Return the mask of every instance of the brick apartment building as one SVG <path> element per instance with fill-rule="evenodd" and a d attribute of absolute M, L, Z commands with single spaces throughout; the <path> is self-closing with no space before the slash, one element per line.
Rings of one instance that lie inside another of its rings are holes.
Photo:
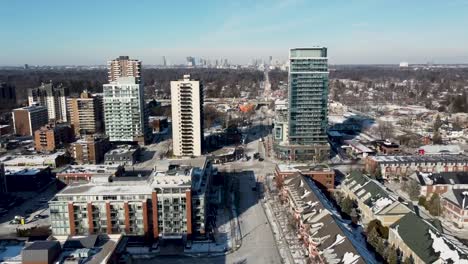
<path fill-rule="evenodd" d="M 13 117 L 13 122 L 14 126 L 15 134 L 22 136 L 33 136 L 35 131 L 48 123 L 48 112 L 46 107 L 40 106 L 30 106 L 14 109 L 12 113 Z"/>
<path fill-rule="evenodd" d="M 71 144 L 71 154 L 75 161 L 79 164 L 99 164 L 103 162 L 105 153 L 111 148 L 110 143 L 107 137 L 96 136 L 88 135 L 76 141 Z"/>
<path fill-rule="evenodd" d="M 301 164 L 277 164 L 275 170 L 275 177 L 277 184 L 277 186 L 281 186 L 285 178 L 292 175 L 296 174 L 300 174 L 310 178 L 314 180 L 320 188 L 328 191 L 332 191 L 335 187 L 334 182 L 335 173 L 333 169 L 326 165 L 321 164 L 312 166 Z"/>
<path fill-rule="evenodd" d="M 73 134 L 71 128 L 66 124 L 51 124 L 44 126 L 34 132 L 34 138 L 35 150 L 39 152 L 45 153 L 49 153 L 54 152 L 57 148 L 62 147 L 69 143 L 73 141 Z"/>
<path fill-rule="evenodd" d="M 468 171 L 468 157 L 463 155 L 415 155 L 411 156 L 377 156 L 367 157 L 365 161 L 365 168 L 368 173 L 375 173 L 379 170 L 383 178 L 393 177 L 408 176 L 417 171 L 424 172 L 439 173 L 437 172 Z"/>

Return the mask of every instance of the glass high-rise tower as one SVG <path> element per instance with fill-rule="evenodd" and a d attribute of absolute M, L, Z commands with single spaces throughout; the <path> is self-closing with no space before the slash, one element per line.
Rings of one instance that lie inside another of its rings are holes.
<path fill-rule="evenodd" d="M 314 47 L 312 48 L 296 48 L 290 50 L 289 84 L 288 100 L 289 100 L 288 120 L 289 126 L 289 144 L 297 146 L 290 155 L 295 159 L 304 160 L 313 159 L 320 155 L 322 159 L 329 153 L 329 146 L 327 138 L 328 114 L 328 88 L 329 76 L 328 67 L 327 48 L 323 47 Z"/>

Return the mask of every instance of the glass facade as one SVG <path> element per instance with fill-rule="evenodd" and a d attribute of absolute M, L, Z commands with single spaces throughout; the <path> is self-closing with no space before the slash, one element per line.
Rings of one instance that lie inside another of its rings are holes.
<path fill-rule="evenodd" d="M 289 123 L 289 142 L 293 145 L 324 145 L 328 144 L 327 137 L 328 115 L 328 84 L 329 80 L 327 50 L 326 48 L 321 47 L 319 48 L 293 49 L 290 52 L 289 87 L 289 111 L 288 115 Z"/>

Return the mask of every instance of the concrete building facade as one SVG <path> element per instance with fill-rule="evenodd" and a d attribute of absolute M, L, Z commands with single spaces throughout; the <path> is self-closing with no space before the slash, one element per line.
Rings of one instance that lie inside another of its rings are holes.
<path fill-rule="evenodd" d="M 291 49 L 289 55 L 289 62 L 290 64 L 288 76 L 289 86 L 288 93 L 287 118 L 287 142 L 284 141 L 285 137 L 283 134 L 286 130 L 284 127 L 285 122 L 280 120 L 275 128 L 274 134 L 276 141 L 273 147 L 276 154 L 277 158 L 286 160 L 299 161 L 312 160 L 321 162 L 329 157 L 330 147 L 327 134 L 328 122 L 328 86 L 329 78 L 327 48 L 323 47 L 315 47 L 311 48 L 299 48 Z"/>
<path fill-rule="evenodd" d="M 67 99 L 67 104 L 69 116 L 70 123 L 74 131 L 75 135 L 80 135 L 93 134 L 97 133 L 102 132 L 103 128 L 103 106 L 102 97 L 98 96 L 95 96 L 88 92 L 85 91 L 81 93 L 79 98 L 71 98 Z"/>
<path fill-rule="evenodd" d="M 182 157 L 201 156 L 202 152 L 203 136 L 203 86 L 200 81 L 190 79 L 190 75 L 184 75 L 183 80 L 171 81 L 171 96 L 172 118 L 173 150 L 174 155 Z"/>
<path fill-rule="evenodd" d="M 48 123 L 48 115 L 47 108 L 42 106 L 30 106 L 26 107 L 14 109 L 12 113 L 13 117 L 13 122 L 14 126 L 15 134 L 22 136 L 33 136 L 35 131 Z"/>
<path fill-rule="evenodd" d="M 115 164 L 124 166 L 128 166 L 133 165 L 137 162 L 139 154 L 140 154 L 140 150 L 139 146 L 134 146 L 126 145 L 124 146 L 120 146 L 116 149 L 109 150 L 109 151 L 105 153 L 104 158 L 104 160 L 105 164 L 110 165 L 115 165 Z"/>
<path fill-rule="evenodd" d="M 56 86 L 51 83 L 42 83 L 40 87 L 28 89 L 28 100 L 29 106 L 38 105 L 43 106 L 47 108 L 49 120 L 53 120 L 59 122 L 67 122 L 67 111 L 66 90 L 61 84 Z"/>
<path fill-rule="evenodd" d="M 147 177 L 113 177 L 111 181 L 95 181 L 85 184 L 75 184 L 68 186 L 60 192 L 49 202 L 52 231 L 54 235 L 124 234 L 129 235 L 145 236 L 149 238 L 191 239 L 192 237 L 205 236 L 206 231 L 207 197 L 213 171 L 212 165 L 206 158 L 189 160 L 173 161 L 165 172 L 157 171 Z"/>
<path fill-rule="evenodd" d="M 108 62 L 108 79 L 109 83 L 117 81 L 121 77 L 134 77 L 137 84 L 141 83 L 141 71 L 142 65 L 141 61 L 129 58 L 129 56 L 120 56 L 113 60 Z"/>
<path fill-rule="evenodd" d="M 103 89 L 104 95 L 103 99 L 104 103 L 104 117 L 106 134 L 108 135 L 111 142 L 137 142 L 143 145 L 149 137 L 148 120 L 147 122 L 148 116 L 145 110 L 144 103 L 144 92 L 142 84 L 137 82 L 136 77 L 120 77 L 115 81 L 113 81 L 109 84 L 104 84 Z"/>

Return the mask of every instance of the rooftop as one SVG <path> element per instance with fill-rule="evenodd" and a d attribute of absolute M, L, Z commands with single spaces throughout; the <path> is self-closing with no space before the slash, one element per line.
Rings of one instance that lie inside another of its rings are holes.
<path fill-rule="evenodd" d="M 440 185 L 438 184 L 444 185 L 467 184 L 468 184 L 468 172 L 448 172 L 432 173 L 416 172 L 416 175 L 421 185 Z"/>
<path fill-rule="evenodd" d="M 459 145 L 426 145 L 419 148 L 420 150 L 424 150 L 425 154 L 459 154 L 463 153 L 463 151 Z"/>
<path fill-rule="evenodd" d="M 59 247 L 60 247 L 60 243 L 57 241 L 37 241 L 25 247 L 24 250 L 45 250 L 52 249 L 58 246 Z"/>
<path fill-rule="evenodd" d="M 466 263 L 467 259 L 467 252 L 452 243 L 446 238 L 440 234 L 438 232 L 435 227 L 434 227 L 413 213 L 409 213 L 397 221 L 390 227 L 409 248 L 425 263 L 433 263 L 439 259 L 443 259 L 442 263 Z"/>
<path fill-rule="evenodd" d="M 119 170 L 120 169 L 120 165 L 69 165 L 62 170 L 57 173 L 64 173 L 83 174 L 113 174 Z"/>
<path fill-rule="evenodd" d="M 277 166 L 278 170 L 282 173 L 305 172 L 311 172 L 315 171 L 319 172 L 326 171 L 332 171 L 332 170 L 328 165 L 324 164 L 316 164 L 312 165 L 304 164 L 277 164 Z"/>
<path fill-rule="evenodd" d="M 155 188 L 169 188 L 174 187 L 191 188 L 195 192 L 200 191 L 204 192 L 207 184 L 207 178 L 203 172 L 206 166 L 206 157 L 202 158 L 182 160 L 174 160 L 170 161 L 168 169 L 164 171 L 154 171 L 151 176 L 134 177 L 130 176 L 114 177 L 113 181 L 109 182 L 108 178 L 101 179 L 95 178 L 91 182 L 83 184 L 72 184 L 68 186 L 55 196 L 97 195 L 115 195 L 138 194 L 146 194 L 150 195 Z"/>
<path fill-rule="evenodd" d="M 105 155 L 117 155 L 129 153 L 135 153 L 138 149 L 140 147 L 136 146 L 127 145 L 125 146 L 120 146 L 119 148 L 113 149 L 107 152 Z"/>
<path fill-rule="evenodd" d="M 131 195 L 140 194 L 151 194 L 152 190 L 151 186 L 144 180 L 139 181 L 121 181 L 106 183 L 92 183 L 72 185 L 68 186 L 55 196 L 74 196 L 78 194 L 87 196 L 92 195 L 122 195 L 133 194 Z"/>
<path fill-rule="evenodd" d="M 43 106 L 34 105 L 32 106 L 27 106 L 19 108 L 14 109 L 13 111 L 24 110 L 32 112 L 31 111 L 43 110 L 47 110 L 47 108 Z"/>
<path fill-rule="evenodd" d="M 16 167 L 5 167 L 5 175 L 26 175 L 33 176 L 48 168 L 47 166 L 31 167 L 25 167 L 17 166 L 19 167 L 14 166 Z"/>
<path fill-rule="evenodd" d="M 0 162 L 2 162 L 7 166 L 16 166 L 20 164 L 29 165 L 45 165 L 49 164 L 54 163 L 57 158 L 65 154 L 64 152 L 57 152 L 52 154 L 46 155 L 45 154 L 39 155 L 17 155 L 7 156 L 0 158 Z"/>
<path fill-rule="evenodd" d="M 388 156 L 380 155 L 374 156 L 369 158 L 381 163 L 413 163 L 418 162 L 416 163 L 430 162 L 428 163 L 435 162 L 468 162 L 468 156 L 457 154 L 452 155 L 410 155 L 406 156 L 402 155 Z"/>

